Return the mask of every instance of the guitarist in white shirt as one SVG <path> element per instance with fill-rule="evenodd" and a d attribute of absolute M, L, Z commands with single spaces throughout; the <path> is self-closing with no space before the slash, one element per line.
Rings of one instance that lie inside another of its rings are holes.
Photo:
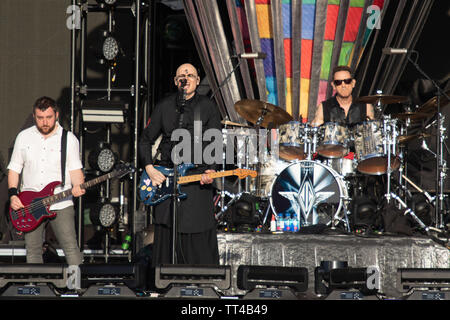
<path fill-rule="evenodd" d="M 33 116 L 35 125 L 20 132 L 16 138 L 11 160 L 8 166 L 8 192 L 10 200 L 10 206 L 14 211 L 24 207 L 18 196 L 19 182 L 22 174 L 20 191 L 32 191 L 39 192 L 48 184 L 54 181 L 61 181 L 61 140 L 63 129 L 58 122 L 58 108 L 56 103 L 53 99 L 46 97 L 40 97 L 33 106 Z M 59 244 L 63 249 L 68 265 L 78 265 L 82 263 L 82 255 L 77 243 L 75 229 L 75 212 L 71 196 L 52 205 L 49 210 L 57 212 L 56 218 L 49 220 Z M 65 183 L 55 188 L 55 193 L 66 190 L 72 189 L 72 196 L 77 197 L 82 196 L 86 191 L 79 186 L 85 181 L 79 153 L 79 142 L 73 133 L 67 132 L 67 153 L 65 169 Z M 44 229 L 46 224 L 42 223 L 35 229 L 24 234 L 26 249 L 27 263 L 43 263 L 42 249 Z"/>

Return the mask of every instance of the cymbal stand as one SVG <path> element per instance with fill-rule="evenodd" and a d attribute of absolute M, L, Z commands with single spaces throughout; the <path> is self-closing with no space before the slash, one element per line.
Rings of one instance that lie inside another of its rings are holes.
<path fill-rule="evenodd" d="M 438 125 L 436 137 L 437 154 L 436 161 L 436 174 L 437 172 L 436 191 L 437 195 L 435 209 L 435 226 L 438 228 L 444 228 L 443 221 L 444 195 L 444 182 L 446 175 L 446 171 L 447 169 L 445 160 L 443 158 L 443 147 L 445 136 L 445 129 L 443 125 L 444 118 L 441 113 L 440 99 L 443 95 L 450 101 L 450 97 L 440 88 L 440 86 L 421 69 L 417 62 L 419 53 L 414 50 L 408 50 L 407 57 L 408 61 L 412 63 L 418 72 L 420 73 L 433 84 L 437 91 L 437 98 L 436 102 L 437 106 L 437 123 Z M 416 53 L 416 60 L 411 59 L 411 53 Z"/>
<path fill-rule="evenodd" d="M 387 150 L 387 171 L 386 169 L 387 175 L 387 185 L 386 189 L 387 189 L 385 196 L 388 204 L 390 202 L 391 196 L 391 185 L 392 165 L 391 160 L 392 156 L 392 152 L 395 148 L 396 144 L 395 141 L 398 135 L 395 125 L 391 124 L 396 121 L 390 119 L 390 116 L 384 116 L 383 123 L 383 130 L 385 134 L 383 138 L 383 146 L 386 153 Z"/>
<path fill-rule="evenodd" d="M 438 131 L 437 138 L 438 142 L 437 147 L 437 191 L 437 198 L 435 209 L 435 226 L 438 228 L 443 228 L 444 226 L 443 221 L 444 205 L 444 181 L 447 175 L 447 164 L 444 158 L 444 139 L 446 139 L 446 129 L 444 125 L 445 116 L 442 115 L 438 109 Z M 438 96 L 438 107 L 439 105 L 439 94 Z"/>

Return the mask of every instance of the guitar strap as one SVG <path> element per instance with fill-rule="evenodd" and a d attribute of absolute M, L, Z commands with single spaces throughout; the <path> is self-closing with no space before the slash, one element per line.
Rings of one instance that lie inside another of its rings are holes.
<path fill-rule="evenodd" d="M 63 127 L 63 130 L 61 142 L 61 168 L 62 186 L 66 185 L 65 184 L 65 172 L 66 162 L 67 136 L 67 129 L 66 131 Z"/>

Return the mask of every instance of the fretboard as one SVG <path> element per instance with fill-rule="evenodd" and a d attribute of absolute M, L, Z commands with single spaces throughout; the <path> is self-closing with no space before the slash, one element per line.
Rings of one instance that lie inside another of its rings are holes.
<path fill-rule="evenodd" d="M 42 203 L 47 206 L 66 198 L 72 195 L 72 190 L 70 189 L 60 193 L 50 196 L 46 198 L 42 199 Z M 111 172 L 109 173 L 104 175 L 93 179 L 86 182 L 80 185 L 81 190 L 82 189 L 86 189 L 98 184 L 111 178 L 115 176 L 115 172 Z"/>
<path fill-rule="evenodd" d="M 195 174 L 197 175 L 192 175 L 180 177 L 178 180 L 179 185 L 180 184 L 189 183 L 193 182 L 200 181 L 202 177 L 202 174 Z M 229 170 L 227 171 L 210 173 L 206 174 L 211 178 L 218 178 L 227 176 L 231 176 L 235 174 L 234 171 L 235 170 Z"/>

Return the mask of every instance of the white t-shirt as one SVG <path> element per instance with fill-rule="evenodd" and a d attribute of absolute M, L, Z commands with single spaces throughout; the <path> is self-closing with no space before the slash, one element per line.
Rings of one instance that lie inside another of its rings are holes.
<path fill-rule="evenodd" d="M 8 168 L 22 175 L 20 191 L 32 191 L 39 192 L 49 183 L 62 180 L 61 171 L 61 148 L 62 128 L 58 122 L 56 131 L 52 136 L 45 138 L 38 130 L 36 126 L 31 127 L 20 132 L 16 138 L 13 152 Z M 65 184 L 64 188 L 60 186 L 56 187 L 54 193 L 56 194 L 72 188 L 69 171 L 77 170 L 82 168 L 79 151 L 79 141 L 72 132 L 68 132 L 67 137 L 67 146 Z M 71 196 L 54 204 L 49 208 L 52 210 L 59 210 L 74 204 Z"/>

